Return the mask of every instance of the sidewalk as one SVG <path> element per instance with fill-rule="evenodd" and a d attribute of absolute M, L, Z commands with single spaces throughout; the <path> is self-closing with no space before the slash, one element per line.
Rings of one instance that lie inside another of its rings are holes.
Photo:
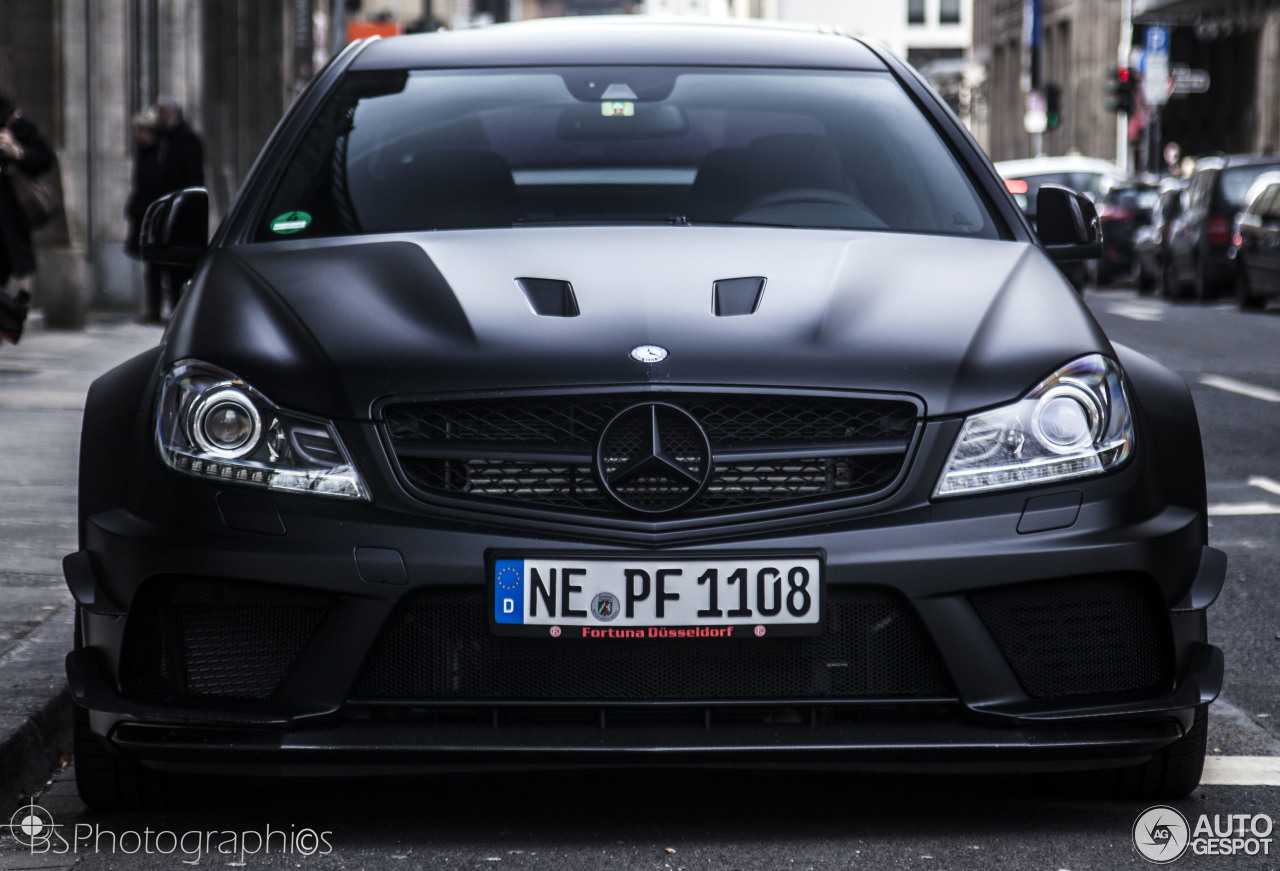
<path fill-rule="evenodd" d="M 84 398 L 91 382 L 101 373 L 158 343 L 163 332 L 157 327 L 136 325 L 127 314 L 94 317 L 83 332 L 44 331 L 34 318 L 20 344 L 0 348 L 0 455 L 6 459 L 0 481 L 0 810 L 5 818 L 18 797 L 42 786 L 61 757 L 70 751 L 70 698 L 64 682 L 63 660 L 70 647 L 73 618 L 72 600 L 62 579 L 61 558 L 76 549 L 77 453 Z"/>

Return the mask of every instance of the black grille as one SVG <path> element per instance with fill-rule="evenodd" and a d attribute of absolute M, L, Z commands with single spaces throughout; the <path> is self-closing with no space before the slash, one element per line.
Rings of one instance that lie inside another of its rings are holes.
<path fill-rule="evenodd" d="M 1039 698 L 1162 691 L 1173 685 L 1173 657 L 1165 610 L 1154 587 L 1137 576 L 1120 576 L 1058 580 L 993 589 L 971 594 L 971 602 L 1028 695 Z"/>
<path fill-rule="evenodd" d="M 707 436 L 712 449 L 712 473 L 705 489 L 680 510 L 685 514 L 708 513 L 802 499 L 870 497 L 888 488 L 900 474 L 917 421 L 917 405 L 905 400 L 783 395 L 683 394 L 588 395 L 394 404 L 383 414 L 393 450 L 406 480 L 423 492 L 503 503 L 560 508 L 587 514 L 628 514 L 601 486 L 595 471 L 597 449 L 604 427 L 621 412 L 645 400 L 675 405 L 692 415 Z M 668 492 L 673 483 L 659 476 L 649 483 L 652 499 L 642 492 L 647 480 L 640 478 L 618 498 L 644 509 L 681 502 Z M 664 447 L 677 462 L 698 473 L 699 440 L 670 425 L 664 427 Z M 604 457 L 630 455 L 616 426 Z"/>
<path fill-rule="evenodd" d="M 450 588 L 424 592 L 406 602 L 395 614 L 352 692 L 356 700 L 475 701 L 724 701 L 766 699 L 954 698 L 955 692 L 937 654 L 914 613 L 895 594 L 866 588 L 829 589 L 825 630 L 822 635 L 799 638 L 638 640 L 529 639 L 494 636 L 486 623 L 483 590 Z"/>
<path fill-rule="evenodd" d="M 130 611 L 122 659 L 122 679 L 131 691 L 150 696 L 179 696 L 255 700 L 266 700 L 275 694 L 288 671 L 333 601 L 330 595 L 256 584 L 187 578 L 153 580 L 141 589 Z"/>

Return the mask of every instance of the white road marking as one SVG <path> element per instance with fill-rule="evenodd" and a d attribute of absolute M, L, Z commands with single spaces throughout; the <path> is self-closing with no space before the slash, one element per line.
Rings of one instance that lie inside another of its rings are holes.
<path fill-rule="evenodd" d="M 1280 505 L 1266 502 L 1250 502 L 1246 503 L 1228 503 L 1212 504 L 1208 506 L 1208 515 L 1213 516 L 1243 516 L 1280 514 Z"/>
<path fill-rule="evenodd" d="M 1248 756 L 1228 757 L 1209 755 L 1205 761 L 1204 771 L 1201 781 L 1201 785 L 1268 786 L 1280 786 L 1280 757 L 1268 756 Z"/>
<path fill-rule="evenodd" d="M 1165 309 L 1162 307 L 1149 305 L 1122 303 L 1112 303 L 1106 310 L 1111 314 L 1139 321 L 1152 322 L 1164 320 Z"/>
<path fill-rule="evenodd" d="M 1256 487 L 1274 495 L 1280 495 L 1280 483 L 1272 479 L 1262 476 L 1251 476 L 1247 481 L 1248 486 Z"/>
<path fill-rule="evenodd" d="M 1280 403 L 1280 391 L 1243 382 L 1227 377 L 1215 375 L 1205 375 L 1200 378 L 1200 383 L 1222 390 L 1269 402 Z"/>

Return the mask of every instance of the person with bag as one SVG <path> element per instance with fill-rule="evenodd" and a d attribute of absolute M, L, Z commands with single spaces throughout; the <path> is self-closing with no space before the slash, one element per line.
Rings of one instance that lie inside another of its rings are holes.
<path fill-rule="evenodd" d="M 15 344 L 20 338 L 29 307 L 31 280 L 36 267 L 31 235 L 31 229 L 52 217 L 58 206 L 55 196 L 50 192 L 57 189 L 39 182 L 39 176 L 53 165 L 54 153 L 35 125 L 26 119 L 7 96 L 0 94 L 0 336 Z"/>
<path fill-rule="evenodd" d="M 125 247 L 128 256 L 140 259 L 140 231 L 148 207 L 156 199 L 168 192 L 162 177 L 159 156 L 160 115 L 155 107 L 148 107 L 134 115 L 133 124 L 135 147 L 132 188 L 125 210 L 128 226 Z M 144 268 L 144 310 L 138 320 L 145 324 L 162 324 L 164 274 L 163 267 L 147 263 Z"/>
<path fill-rule="evenodd" d="M 188 188 L 205 186 L 203 143 L 199 136 L 186 122 L 181 104 L 173 96 L 160 96 L 155 105 L 159 117 L 160 127 L 157 160 L 160 177 L 161 195 Z M 167 292 L 170 308 L 175 308 L 186 284 L 195 275 L 192 267 L 165 267 Z"/>

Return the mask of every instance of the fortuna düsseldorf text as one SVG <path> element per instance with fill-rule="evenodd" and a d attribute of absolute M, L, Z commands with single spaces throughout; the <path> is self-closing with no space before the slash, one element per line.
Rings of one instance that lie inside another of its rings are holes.
<path fill-rule="evenodd" d="M 702 627 L 679 629 L 656 627 L 630 629 L 608 627 L 604 628 L 582 627 L 582 637 L 587 638 L 686 638 L 731 637 L 735 626 Z"/>

